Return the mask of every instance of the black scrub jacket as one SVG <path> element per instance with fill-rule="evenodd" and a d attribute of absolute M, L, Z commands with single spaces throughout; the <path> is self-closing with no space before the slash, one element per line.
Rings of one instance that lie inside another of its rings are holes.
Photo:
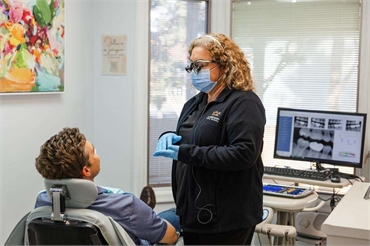
<path fill-rule="evenodd" d="M 261 154 L 263 147 L 263 137 L 266 120 L 264 107 L 258 96 L 253 91 L 240 91 L 224 89 L 215 101 L 209 103 L 193 126 L 190 143 L 180 145 L 178 159 L 182 165 L 187 165 L 186 172 L 177 167 L 177 161 L 173 161 L 172 176 L 172 184 L 173 194 L 181 217 L 182 230 L 198 233 L 219 233 L 254 226 L 262 221 L 263 199 L 262 181 L 263 169 Z M 186 102 L 178 121 L 177 132 L 182 123 L 187 117 L 207 95 L 201 92 Z M 185 175 L 185 181 L 178 187 L 176 180 L 176 171 L 182 171 L 181 175 Z M 185 204 L 177 204 L 176 197 L 177 192 L 186 194 Z"/>

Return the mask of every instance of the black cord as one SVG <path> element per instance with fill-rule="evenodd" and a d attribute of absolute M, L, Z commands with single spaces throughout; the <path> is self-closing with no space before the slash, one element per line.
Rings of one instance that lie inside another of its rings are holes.
<path fill-rule="evenodd" d="M 194 204 L 195 208 L 199 209 L 197 216 L 197 219 L 199 223 L 203 224 L 207 224 L 211 222 L 213 218 L 213 212 L 209 209 L 206 207 L 215 207 L 215 205 L 213 204 L 209 204 L 205 205 L 202 207 L 198 207 L 196 204 L 198 199 L 201 194 L 202 190 L 201 187 L 197 181 L 194 172 L 194 166 L 192 166 L 192 175 L 195 182 L 199 189 L 199 192 L 194 202 Z M 208 220 L 204 221 L 201 219 L 200 214 L 201 212 L 205 212 L 209 213 L 210 217 Z"/>
<path fill-rule="evenodd" d="M 328 199 L 324 199 L 320 197 L 318 197 L 320 200 L 324 201 L 328 201 L 333 198 L 329 197 Z"/>
<path fill-rule="evenodd" d="M 355 177 L 357 178 L 353 178 L 358 181 L 364 182 L 364 180 L 359 177 Z"/>
<path fill-rule="evenodd" d="M 330 204 L 332 211 L 333 211 L 336 206 L 337 203 L 341 201 L 341 198 L 337 197 L 338 198 L 333 198 L 330 203 Z"/>
<path fill-rule="evenodd" d="M 330 205 L 332 212 L 336 206 L 336 205 L 341 199 L 340 197 L 336 197 L 337 193 L 338 195 L 339 189 L 336 193 L 335 190 L 335 188 L 333 188 L 333 192 L 331 197 L 329 198 L 330 200 Z"/>
<path fill-rule="evenodd" d="M 352 174 L 337 172 L 339 173 L 334 173 L 340 176 L 341 178 L 350 179 L 358 179 L 362 180 L 359 176 Z"/>

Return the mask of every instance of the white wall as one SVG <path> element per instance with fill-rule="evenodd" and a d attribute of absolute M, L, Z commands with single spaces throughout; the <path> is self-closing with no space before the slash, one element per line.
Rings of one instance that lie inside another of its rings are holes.
<path fill-rule="evenodd" d="M 365 149 L 365 156 L 367 153 L 367 161 L 363 165 L 363 169 L 357 170 L 357 174 L 366 178 L 368 183 L 370 180 L 370 0 L 363 0 L 362 3 L 362 20 L 361 45 L 360 62 L 359 71 L 359 93 L 358 110 L 363 113 L 367 113 L 367 119 Z"/>
<path fill-rule="evenodd" d="M 128 76 L 100 76 L 100 35 L 106 34 L 117 35 L 126 34 L 129 40 L 128 51 L 128 61 L 134 60 L 136 36 L 135 24 L 136 18 L 134 10 L 136 5 L 135 1 L 102 1 L 66 0 L 66 39 L 65 52 L 66 58 L 65 71 L 66 90 L 63 94 L 43 95 L 9 95 L 0 97 L 0 161 L 1 183 L 0 190 L 1 194 L 0 213 L 0 245 L 3 245 L 11 231 L 21 217 L 33 208 L 37 193 L 43 188 L 43 180 L 34 167 L 34 161 L 39 152 L 40 146 L 50 137 L 65 127 L 79 127 L 86 137 L 96 145 L 102 160 L 102 170 L 98 181 L 104 182 L 108 185 L 118 185 L 124 189 L 130 189 L 131 181 L 131 156 L 133 146 L 131 145 L 133 121 L 133 108 L 132 103 L 136 63 L 128 62 Z"/>
<path fill-rule="evenodd" d="M 113 6 L 108 5 L 105 1 L 100 1 L 94 4 L 93 16 L 96 16 L 98 21 L 94 21 L 94 31 L 92 32 L 91 39 L 96 53 L 92 72 L 95 80 L 94 103 L 95 108 L 94 115 L 94 144 L 102 161 L 101 166 L 101 171 L 95 182 L 106 186 L 117 187 L 127 190 L 131 188 L 133 153 L 135 141 L 134 135 L 135 119 L 135 100 L 136 68 L 135 60 L 136 46 L 136 3 L 132 1 L 111 2 Z M 127 74 L 123 76 L 119 76 L 101 75 L 101 58 L 100 54 L 101 46 L 101 36 L 106 35 L 127 35 L 127 48 L 126 52 L 127 58 Z"/>

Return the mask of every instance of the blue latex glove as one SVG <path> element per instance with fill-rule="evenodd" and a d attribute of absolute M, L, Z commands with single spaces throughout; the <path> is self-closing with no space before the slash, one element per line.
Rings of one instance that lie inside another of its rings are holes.
<path fill-rule="evenodd" d="M 169 146 L 173 146 L 171 145 L 180 141 L 182 137 L 173 133 L 167 133 L 160 137 L 160 138 L 157 143 L 156 150 L 156 151 L 167 150 Z"/>
<path fill-rule="evenodd" d="M 169 148 L 165 150 L 159 150 L 154 152 L 153 155 L 154 156 L 161 156 L 174 159 L 174 160 L 178 160 L 178 157 L 179 147 L 180 146 L 172 145 L 167 147 Z"/>

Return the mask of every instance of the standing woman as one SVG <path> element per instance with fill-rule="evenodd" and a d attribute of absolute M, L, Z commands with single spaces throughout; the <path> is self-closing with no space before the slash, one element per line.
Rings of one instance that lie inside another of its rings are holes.
<path fill-rule="evenodd" d="M 191 76 L 192 85 L 201 92 L 185 103 L 178 121 L 176 132 L 164 132 L 159 139 L 153 156 L 163 156 L 173 159 L 172 176 L 172 186 L 176 207 L 176 212 L 179 216 L 183 233 L 184 243 L 188 245 L 213 245 L 217 244 L 230 245 L 250 245 L 256 225 L 262 221 L 263 199 L 262 183 L 263 169 L 261 154 L 263 147 L 264 128 L 266 121 L 264 108 L 259 98 L 255 93 L 255 88 L 252 78 L 249 64 L 241 50 L 233 40 L 222 34 L 209 34 L 193 40 L 189 47 L 189 65 L 185 69 Z"/>

